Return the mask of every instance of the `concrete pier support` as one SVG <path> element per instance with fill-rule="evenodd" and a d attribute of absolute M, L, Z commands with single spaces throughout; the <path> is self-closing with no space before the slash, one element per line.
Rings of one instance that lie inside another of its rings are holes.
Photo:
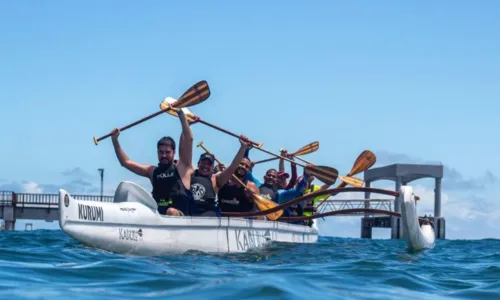
<path fill-rule="evenodd" d="M 15 222 L 16 224 L 15 215 L 15 208 L 11 206 L 8 206 L 3 208 L 4 210 L 4 214 L 5 230 L 7 231 L 11 231 L 15 230 Z"/>
<path fill-rule="evenodd" d="M 397 197 L 396 196 L 394 203 L 394 211 L 397 212 L 401 212 L 401 199 Z M 399 176 L 397 176 L 395 182 L 395 191 L 399 191 L 398 192 L 401 190 L 402 182 L 402 178 Z"/>
<path fill-rule="evenodd" d="M 437 217 L 441 217 L 441 178 L 435 178 L 435 187 L 434 191 L 435 195 L 434 210 L 434 216 Z"/>
<path fill-rule="evenodd" d="M 16 228 L 16 219 L 14 211 L 15 208 L 11 206 L 5 206 L 3 209 L 3 219 L 5 223 L 5 230 L 15 230 Z"/>
<path fill-rule="evenodd" d="M 434 213 L 434 223 L 434 229 L 437 238 L 445 238 L 445 220 L 441 215 L 441 182 L 443 175 L 443 165 L 405 164 L 394 164 L 392 165 L 370 169 L 364 172 L 364 179 L 366 186 L 370 186 L 372 182 L 379 180 L 391 180 L 395 182 L 395 187 L 396 191 L 400 191 L 401 187 L 408 184 L 413 181 L 423 178 L 435 178 Z M 399 239 L 403 237 L 402 225 L 400 218 L 395 216 L 387 217 L 372 217 L 365 215 L 361 223 L 361 238 L 371 238 L 371 228 L 376 227 L 380 227 L 391 228 L 391 238 L 395 239 Z M 395 197 L 394 206 L 394 211 L 400 213 L 401 209 L 402 199 Z M 365 199 L 369 199 L 370 194 L 365 192 Z"/>
<path fill-rule="evenodd" d="M 365 201 L 364 204 L 364 208 L 367 209 L 370 207 L 370 203 L 369 201 Z M 369 200 L 370 198 L 370 192 L 365 192 L 365 197 L 363 198 Z M 369 181 L 365 181 L 365 187 L 371 188 L 371 183 Z M 367 213 L 365 213 L 365 217 L 367 217 L 370 215 Z M 371 230 L 370 232 L 370 239 L 371 237 Z M 361 235 L 363 236 L 363 232 Z"/>
<path fill-rule="evenodd" d="M 435 228 L 434 229 L 436 233 L 436 238 L 439 239 L 445 239 L 445 233 L 446 223 L 444 218 L 443 217 L 439 217 L 435 219 L 435 225 L 434 223 Z"/>
<path fill-rule="evenodd" d="M 403 229 L 400 217 L 392 216 L 391 217 L 391 239 L 399 239 L 403 238 Z"/>
<path fill-rule="evenodd" d="M 372 238 L 372 227 L 369 223 L 370 217 L 363 217 L 361 221 L 361 238 L 365 238 L 370 239 Z"/>
<path fill-rule="evenodd" d="M 5 221 L 5 230 L 8 231 L 14 231 L 15 229 L 15 223 L 17 222 L 13 221 Z"/>

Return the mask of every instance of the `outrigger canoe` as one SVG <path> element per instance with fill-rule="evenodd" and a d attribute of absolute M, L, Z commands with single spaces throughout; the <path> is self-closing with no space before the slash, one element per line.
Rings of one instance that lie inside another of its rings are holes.
<path fill-rule="evenodd" d="M 209 253 L 242 253 L 252 249 L 263 248 L 273 242 L 296 243 L 317 243 L 319 232 L 316 223 L 311 227 L 283 222 L 237 217 L 216 217 L 166 216 L 158 213 L 156 203 L 148 192 L 133 182 L 124 181 L 119 184 L 115 193 L 113 202 L 97 202 L 74 199 L 67 191 L 60 189 L 59 194 L 60 227 L 68 235 L 85 245 L 116 253 L 151 256 L 173 254 L 181 254 L 191 250 Z M 403 202 L 401 217 L 403 225 L 403 236 L 409 248 L 415 250 L 431 248 L 434 244 L 434 232 L 431 226 L 426 224 L 419 226 L 412 186 L 402 186 L 399 199 Z"/>
<path fill-rule="evenodd" d="M 59 223 L 62 230 L 76 240 L 88 246 L 118 253 L 150 256 L 172 254 L 180 254 L 192 250 L 208 253 L 238 253 L 245 252 L 251 249 L 262 248 L 274 241 L 278 242 L 299 243 L 315 243 L 318 238 L 318 230 L 316 226 L 312 227 L 281 222 L 229 217 L 214 217 L 166 216 L 158 213 L 156 203 L 149 193 L 135 183 L 124 181 L 119 184 L 112 203 L 87 201 L 74 199 L 69 193 L 61 189 L 59 195 L 60 218 Z"/>

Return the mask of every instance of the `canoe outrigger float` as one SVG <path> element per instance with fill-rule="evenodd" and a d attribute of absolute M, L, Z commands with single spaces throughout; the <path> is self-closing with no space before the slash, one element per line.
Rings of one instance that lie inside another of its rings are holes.
<path fill-rule="evenodd" d="M 61 189 L 59 195 L 60 228 L 76 240 L 88 246 L 116 253 L 151 256 L 184 253 L 188 251 L 199 251 L 207 253 L 241 253 L 253 249 L 263 248 L 273 242 L 296 243 L 315 243 L 318 239 L 319 231 L 317 226 L 297 225 L 279 221 L 259 220 L 233 216 L 212 217 L 168 216 L 158 214 L 157 204 L 148 192 L 135 183 L 125 181 L 120 183 L 115 193 L 113 202 L 94 202 L 74 199 L 69 193 Z M 416 250 L 431 248 L 434 244 L 434 232 L 430 225 L 425 224 L 420 227 L 415 208 L 412 186 L 402 186 L 400 197 L 404 203 L 401 215 L 404 229 L 403 234 L 409 248 Z M 364 191 L 389 195 L 400 195 L 397 192 L 363 187 L 333 189 L 309 194 L 315 196 L 322 193 Z M 304 218 L 315 218 L 323 216 L 333 215 L 338 212 L 330 212 Z M 240 213 L 240 215 L 265 215 L 266 211 L 252 213 Z M 289 204 L 304 199 L 307 195 L 287 202 Z M 377 213 L 398 214 L 394 212 L 373 210 Z M 287 205 L 282 203 L 278 208 Z"/>

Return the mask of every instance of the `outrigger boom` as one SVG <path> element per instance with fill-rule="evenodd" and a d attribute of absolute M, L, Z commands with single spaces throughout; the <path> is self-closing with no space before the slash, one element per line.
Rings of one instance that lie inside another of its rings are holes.
<path fill-rule="evenodd" d="M 258 220 L 243 217 L 269 214 L 270 210 L 247 214 L 226 213 L 221 217 L 164 216 L 158 213 L 156 203 L 149 193 L 135 183 L 125 181 L 119 184 L 112 203 L 92 202 L 75 199 L 64 190 L 59 190 L 60 226 L 63 231 L 85 245 L 117 253 L 140 255 L 160 255 L 180 253 L 193 250 L 209 253 L 238 253 L 265 247 L 273 242 L 296 243 L 316 243 L 320 232 L 317 226 L 298 225 L 280 221 Z M 309 194 L 287 202 L 273 209 L 279 209 L 299 202 L 311 196 L 355 191 L 376 193 L 395 196 L 404 203 L 401 215 L 404 229 L 403 234 L 409 248 L 413 250 L 427 249 L 434 246 L 434 232 L 428 223 L 420 226 L 417 217 L 412 186 L 403 186 L 400 192 L 364 187 L 351 187 L 327 190 Z M 379 213 L 398 214 L 390 211 L 375 211 Z M 320 214 L 309 218 L 316 218 L 328 215 Z"/>

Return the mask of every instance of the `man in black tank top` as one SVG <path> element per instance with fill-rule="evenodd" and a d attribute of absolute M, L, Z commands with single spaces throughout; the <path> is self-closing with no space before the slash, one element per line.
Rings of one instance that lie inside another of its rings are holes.
<path fill-rule="evenodd" d="M 178 113 L 182 128 L 179 145 L 179 160 L 174 164 L 175 148 L 175 141 L 170 137 L 164 137 L 159 140 L 157 144 L 158 166 L 142 164 L 132 161 L 125 153 L 122 149 L 118 141 L 120 130 L 115 128 L 112 132 L 112 140 L 115 152 L 121 165 L 135 174 L 148 178 L 151 182 L 153 186 L 152 195 L 158 205 L 158 210 L 160 214 L 172 215 L 177 216 L 189 214 L 191 198 L 190 187 L 191 175 L 188 171 L 190 170 L 192 158 L 193 136 L 190 127 L 182 109 L 175 109 Z M 195 117 L 193 122 L 197 122 Z"/>
<path fill-rule="evenodd" d="M 247 158 L 244 157 L 240 162 L 234 174 L 237 177 L 244 183 L 248 189 L 246 189 L 233 179 L 231 179 L 221 187 L 218 193 L 219 206 L 222 212 L 249 212 L 258 210 L 252 198 L 252 192 L 258 194 L 259 190 L 255 183 L 246 179 L 246 176 L 251 166 L 251 161 Z M 257 218 L 263 218 L 262 216 Z"/>
<path fill-rule="evenodd" d="M 238 167 L 240 162 L 244 155 L 247 148 L 252 146 L 247 142 L 248 140 L 245 136 L 241 136 L 240 139 L 241 146 L 229 167 L 218 173 L 214 174 L 214 167 L 215 157 L 208 153 L 203 153 L 200 157 L 197 170 L 192 169 L 191 182 L 191 192 L 193 196 L 193 200 L 191 210 L 191 215 L 196 216 L 217 216 L 218 212 L 218 207 L 216 203 L 216 196 L 219 189 L 222 186 L 230 179 Z"/>

